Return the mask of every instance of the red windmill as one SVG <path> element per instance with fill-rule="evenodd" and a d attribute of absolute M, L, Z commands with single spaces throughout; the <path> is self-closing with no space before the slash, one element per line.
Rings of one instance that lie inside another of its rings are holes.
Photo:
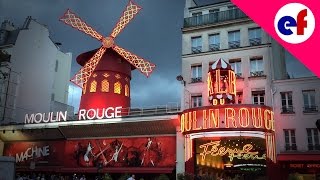
<path fill-rule="evenodd" d="M 116 45 L 114 41 L 117 36 L 135 16 L 141 9 L 141 8 L 130 0 L 118 22 L 108 37 L 105 37 L 96 31 L 76 15 L 68 9 L 60 19 L 60 20 L 78 30 L 85 33 L 102 42 L 102 46 L 98 49 L 93 50 L 82 54 L 77 57 L 77 62 L 83 66 L 75 75 L 71 80 L 75 84 L 82 88 L 83 91 L 80 104 L 80 109 L 97 109 L 109 107 L 115 107 L 119 106 L 126 107 L 130 107 L 130 88 L 131 70 L 136 69 L 148 77 L 152 72 L 155 67 L 155 65 L 148 61 Z"/>

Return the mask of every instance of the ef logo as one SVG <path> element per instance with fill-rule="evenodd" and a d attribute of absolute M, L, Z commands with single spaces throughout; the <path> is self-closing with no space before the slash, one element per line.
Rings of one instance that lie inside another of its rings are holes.
<path fill-rule="evenodd" d="M 312 35 L 315 28 L 315 19 L 313 14 L 309 8 L 302 4 L 298 3 L 289 3 L 291 4 L 287 4 L 278 10 L 274 20 L 274 26 L 277 33 L 280 38 L 285 41 L 289 43 L 296 44 L 301 43 L 305 41 Z"/>

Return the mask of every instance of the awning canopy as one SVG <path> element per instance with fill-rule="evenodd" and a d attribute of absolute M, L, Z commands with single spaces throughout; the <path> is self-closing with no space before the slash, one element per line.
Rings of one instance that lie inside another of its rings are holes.
<path fill-rule="evenodd" d="M 309 153 L 311 154 L 280 154 L 277 156 L 277 160 L 280 161 L 318 161 L 319 163 L 320 159 L 320 154 L 315 154 Z"/>
<path fill-rule="evenodd" d="M 5 142 L 20 141 L 32 141 L 51 140 L 74 139 L 101 137 L 118 137 L 123 136 L 125 137 L 132 136 L 155 135 L 176 134 L 176 130 L 178 123 L 178 114 L 173 115 L 154 116 L 142 117 L 124 118 L 120 121 L 115 123 L 107 119 L 105 120 L 85 120 L 79 121 L 36 124 L 4 126 L 0 127 L 0 140 Z"/>

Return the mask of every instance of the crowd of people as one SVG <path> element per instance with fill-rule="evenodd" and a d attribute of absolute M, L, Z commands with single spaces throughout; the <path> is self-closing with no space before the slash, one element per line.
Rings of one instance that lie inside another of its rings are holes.
<path fill-rule="evenodd" d="M 28 173 L 22 174 L 24 173 L 17 173 L 16 176 L 16 180 L 92 180 L 90 179 L 98 180 L 102 180 L 103 178 L 100 174 L 100 176 L 91 177 L 87 179 L 88 178 L 84 175 L 78 174 L 66 175 L 56 174 L 36 173 L 26 174 Z M 127 180 L 136 180 L 135 177 L 135 175 L 131 175 Z"/>
<path fill-rule="evenodd" d="M 75 174 L 71 175 L 51 174 L 40 173 L 38 174 L 34 173 L 28 174 L 22 174 L 18 173 L 16 176 L 16 180 L 87 180 L 86 176 L 84 175 L 79 175 Z M 99 180 L 100 179 L 98 175 L 97 177 L 96 175 L 95 180 Z"/>

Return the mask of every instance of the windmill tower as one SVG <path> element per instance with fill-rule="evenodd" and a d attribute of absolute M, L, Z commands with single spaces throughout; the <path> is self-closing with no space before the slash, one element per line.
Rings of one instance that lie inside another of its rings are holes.
<path fill-rule="evenodd" d="M 130 107 L 130 90 L 131 70 L 137 69 L 147 77 L 150 75 L 155 67 L 155 65 L 148 61 L 122 48 L 115 44 L 115 39 L 118 35 L 135 16 L 141 9 L 141 8 L 130 0 L 118 22 L 109 36 L 105 37 L 96 31 L 75 14 L 68 9 L 60 19 L 62 21 L 66 24 L 102 42 L 102 46 L 100 48 L 80 54 L 77 58 L 77 62 L 83 67 L 75 74 L 71 81 L 82 89 L 82 94 L 80 104 L 80 109 L 100 109 L 110 107 L 116 107 L 120 106 L 124 108 Z"/>

